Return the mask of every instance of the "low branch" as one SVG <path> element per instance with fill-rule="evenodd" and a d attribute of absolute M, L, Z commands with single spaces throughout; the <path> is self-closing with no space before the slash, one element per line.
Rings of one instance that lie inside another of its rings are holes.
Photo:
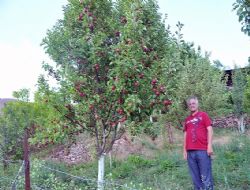
<path fill-rule="evenodd" d="M 87 127 L 86 127 L 83 125 L 78 121 L 77 121 L 66 115 L 64 115 L 65 118 L 71 122 L 71 124 L 75 125 L 79 125 L 81 128 L 94 133 L 94 131 Z M 59 110 L 57 106 L 54 106 L 54 107 L 60 114 L 64 114 L 60 111 L 62 110 Z M 85 122 L 87 123 L 86 120 Z"/>

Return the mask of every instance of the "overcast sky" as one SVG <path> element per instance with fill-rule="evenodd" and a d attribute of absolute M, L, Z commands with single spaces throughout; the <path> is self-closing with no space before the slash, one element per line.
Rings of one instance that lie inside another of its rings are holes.
<path fill-rule="evenodd" d="M 44 52 L 40 44 L 42 40 L 46 35 L 46 31 L 52 27 L 58 19 L 63 18 L 62 6 L 66 4 L 67 0 L 0 0 L 0 62 L 1 66 L 0 71 L 0 98 L 11 98 L 13 91 L 23 88 L 28 88 L 34 90 L 38 75 L 42 73 L 41 64 L 44 61 L 50 61 Z M 227 68 L 233 67 L 235 63 L 239 66 L 245 66 L 247 63 L 247 59 L 250 54 L 250 38 L 243 34 L 240 30 L 240 25 L 235 14 L 232 9 L 233 0 L 159 0 L 160 12 L 168 14 L 167 24 L 171 24 L 171 30 L 175 31 L 175 24 L 179 21 L 184 24 L 183 32 L 185 41 L 189 41 L 201 46 L 204 51 L 211 52 L 211 60 L 220 60 Z"/>

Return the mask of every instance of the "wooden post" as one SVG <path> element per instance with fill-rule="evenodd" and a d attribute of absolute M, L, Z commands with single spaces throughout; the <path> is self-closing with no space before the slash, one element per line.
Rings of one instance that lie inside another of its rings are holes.
<path fill-rule="evenodd" d="M 25 190 L 29 190 L 31 189 L 30 184 L 30 169 L 29 154 L 29 147 L 28 140 L 29 136 L 28 129 L 25 129 L 24 136 L 23 146 L 24 152 L 24 158 L 25 174 Z"/>

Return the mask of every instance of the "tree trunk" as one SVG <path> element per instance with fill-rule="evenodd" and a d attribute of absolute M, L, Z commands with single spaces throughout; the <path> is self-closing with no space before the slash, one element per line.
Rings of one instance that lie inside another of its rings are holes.
<path fill-rule="evenodd" d="M 174 142 L 173 136 L 173 132 L 172 128 L 170 124 L 168 124 L 167 127 L 168 137 L 169 143 L 171 146 Z"/>
<path fill-rule="evenodd" d="M 151 114 L 150 117 L 150 122 L 153 123 L 153 118 Z"/>
<path fill-rule="evenodd" d="M 167 123 L 164 125 L 162 125 L 162 131 L 161 134 L 162 132 L 163 144 L 164 148 L 168 148 L 167 134 Z"/>
<path fill-rule="evenodd" d="M 244 118 L 244 114 L 240 115 L 240 116 L 238 120 L 238 126 L 240 133 L 244 134 L 245 133 L 245 129 Z"/>
<path fill-rule="evenodd" d="M 103 154 L 102 153 L 98 159 L 98 190 L 104 190 L 104 184 L 105 186 L 104 181 L 104 177 L 105 161 L 105 155 Z"/>

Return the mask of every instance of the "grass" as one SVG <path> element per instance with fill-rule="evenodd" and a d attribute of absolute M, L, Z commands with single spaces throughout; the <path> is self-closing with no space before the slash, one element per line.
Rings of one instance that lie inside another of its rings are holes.
<path fill-rule="evenodd" d="M 176 146 L 173 146 L 171 150 L 161 148 L 157 148 L 144 140 L 142 142 L 150 151 L 154 151 L 154 157 L 148 157 L 144 155 L 138 154 L 129 155 L 127 159 L 112 159 L 112 166 L 109 165 L 109 158 L 106 156 L 105 179 L 119 184 L 143 184 L 144 187 L 150 187 L 154 190 L 192 190 L 192 184 L 188 171 L 186 161 L 182 160 L 181 147 L 181 138 L 182 132 L 176 134 Z M 225 129 L 214 129 L 214 136 L 215 141 L 214 148 L 213 173 L 215 185 L 215 189 L 226 190 L 245 190 L 250 189 L 250 163 L 249 159 L 250 155 L 250 140 L 249 136 L 236 133 L 235 130 Z M 76 176 L 80 176 L 95 180 L 97 175 L 97 161 L 69 166 L 62 163 L 58 163 L 46 161 L 44 164 L 49 167 L 63 171 Z M 39 177 L 33 175 L 33 181 L 39 184 L 43 184 L 45 180 L 52 183 L 55 177 L 62 184 L 73 184 L 72 189 L 79 189 L 84 186 L 88 189 L 92 189 L 80 180 L 74 180 L 68 176 L 54 172 L 42 169 L 38 169 Z M 17 164 L 16 167 L 11 167 L 8 175 L 14 174 L 18 169 Z M 110 187 L 106 189 L 120 189 Z M 60 185 L 61 189 L 63 189 L 64 185 Z"/>

